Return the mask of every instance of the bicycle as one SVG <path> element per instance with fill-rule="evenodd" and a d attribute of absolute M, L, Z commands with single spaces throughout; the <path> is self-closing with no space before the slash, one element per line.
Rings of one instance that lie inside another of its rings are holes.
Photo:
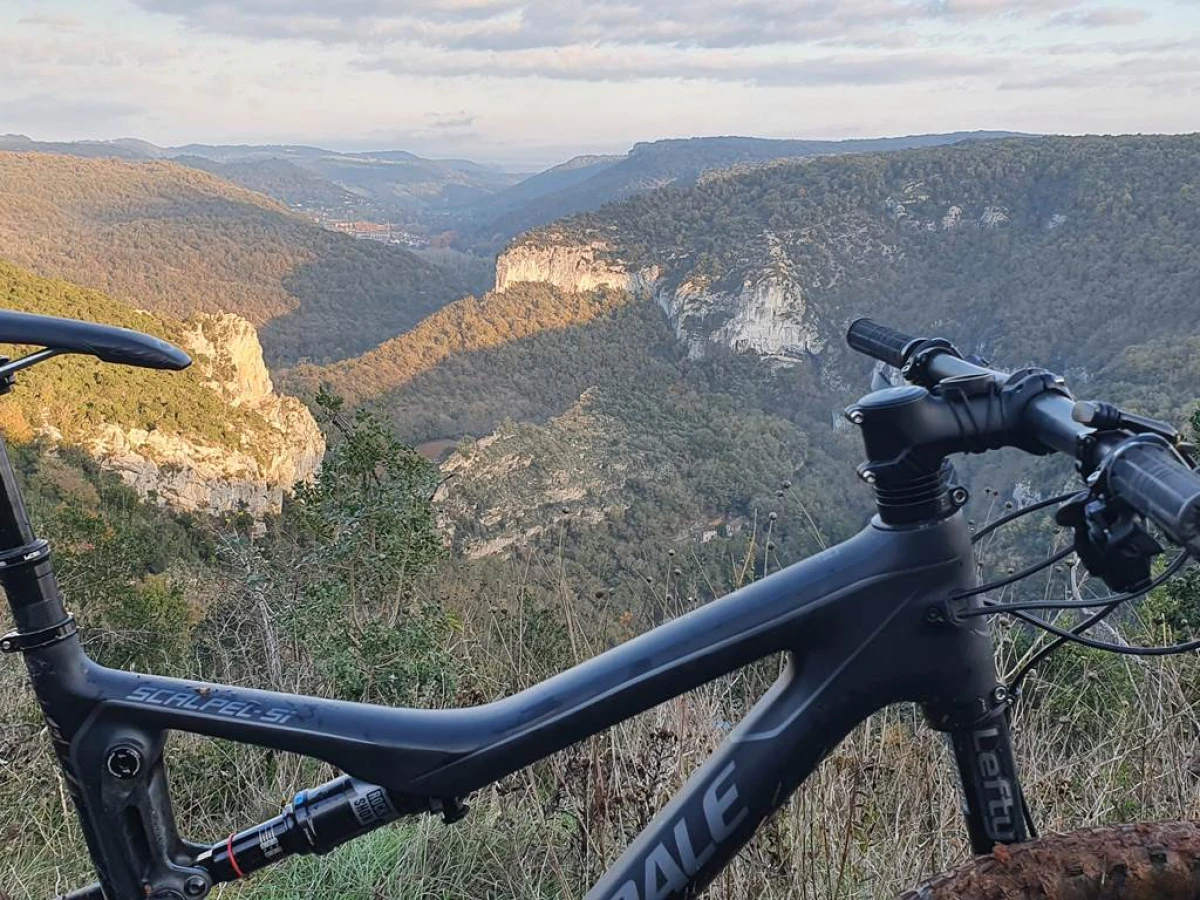
<path fill-rule="evenodd" d="M 1127 652 L 1162 653 L 1196 649 L 1200 642 L 1142 650 L 1105 644 L 1082 633 L 1092 624 L 1169 577 L 1200 547 L 1200 483 L 1185 445 L 1171 427 L 1103 404 L 1075 403 L 1062 378 L 1039 368 L 1006 374 L 961 354 L 946 339 L 915 339 L 860 318 L 848 327 L 849 346 L 899 369 L 909 384 L 882 386 L 850 406 L 846 416 L 862 433 L 867 458 L 857 472 L 874 490 L 878 514 L 851 539 L 698 608 L 525 691 L 481 706 L 446 710 L 397 709 L 106 669 L 88 658 L 54 580 L 48 543 L 34 535 L 4 444 L 0 442 L 0 575 L 17 629 L 0 639 L 0 650 L 23 655 L 100 881 L 68 900 L 202 900 L 216 884 L 234 881 L 295 854 L 323 853 L 405 815 L 438 814 L 450 823 L 467 814 L 466 796 L 531 763 L 700 685 L 773 654 L 787 654 L 786 669 L 717 750 L 587 894 L 588 900 L 642 900 L 696 896 L 853 727 L 888 703 L 916 702 L 931 726 L 949 736 L 960 778 L 966 830 L 976 861 L 905 896 L 922 900 L 955 897 L 1200 897 L 1200 828 L 1190 822 L 1099 829 L 1037 840 L 1016 770 L 1007 715 L 1016 692 L 996 677 L 988 617 L 1005 611 L 1071 641 Z M 949 454 L 986 452 L 1001 446 L 1072 456 L 1086 486 L 999 520 L 1059 502 L 1058 520 L 1075 531 L 1074 551 L 1118 595 L 1088 604 L 1098 610 L 1070 631 L 1034 616 L 1046 603 L 995 604 L 985 594 L 1062 558 L 1063 553 L 992 584 L 978 585 L 964 488 L 955 482 Z M 162 756 L 168 730 L 186 731 L 315 757 L 346 774 L 297 796 L 274 818 L 211 844 L 190 842 L 177 834 Z M 186 353 L 140 333 L 71 320 L 0 311 L 0 342 L 44 348 L 0 365 L 0 390 L 8 391 L 17 372 L 62 353 L 84 353 L 112 363 L 178 371 L 190 363 Z M 1149 561 L 1162 549 L 1144 526 L 1148 519 L 1184 550 L 1153 580 Z"/>

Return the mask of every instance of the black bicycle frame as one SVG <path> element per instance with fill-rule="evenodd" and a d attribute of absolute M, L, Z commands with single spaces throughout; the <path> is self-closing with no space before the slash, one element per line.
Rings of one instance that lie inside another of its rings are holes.
<path fill-rule="evenodd" d="M 5 642 L 24 656 L 108 900 L 202 897 L 214 882 L 231 880 L 294 852 L 321 852 L 407 812 L 442 810 L 450 819 L 464 811 L 458 800 L 501 777 L 667 700 L 764 657 L 787 654 L 785 672 L 587 896 L 593 900 L 641 900 L 695 896 L 854 726 L 888 703 L 919 703 L 932 727 L 950 734 L 963 786 L 965 822 L 976 853 L 1025 838 L 1019 787 L 985 619 L 951 622 L 943 611 L 950 592 L 975 584 L 969 531 L 960 513 L 900 528 L 876 519 L 854 538 L 706 605 L 527 690 L 481 707 L 447 710 L 397 709 L 109 670 L 88 659 L 59 596 L 48 555 L 34 538 L 5 448 L 0 441 L 0 573 L 18 629 Z M 161 754 L 167 731 L 185 731 L 302 754 L 331 763 L 349 776 L 299 796 L 277 819 L 210 846 L 183 841 L 176 833 Z"/>

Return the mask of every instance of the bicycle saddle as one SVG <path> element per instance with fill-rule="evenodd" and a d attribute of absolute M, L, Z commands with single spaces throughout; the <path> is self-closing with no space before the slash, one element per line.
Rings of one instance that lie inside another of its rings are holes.
<path fill-rule="evenodd" d="M 74 353 L 90 355 L 106 362 L 155 369 L 182 370 L 191 364 L 191 358 L 180 349 L 160 339 L 128 329 L 70 319 L 4 310 L 0 310 L 0 343 L 39 346 L 55 353 Z"/>

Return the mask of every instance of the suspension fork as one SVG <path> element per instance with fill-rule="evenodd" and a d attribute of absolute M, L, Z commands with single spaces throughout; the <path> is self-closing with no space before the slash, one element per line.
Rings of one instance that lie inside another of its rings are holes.
<path fill-rule="evenodd" d="M 990 853 L 997 844 L 1022 843 L 1030 838 L 1026 807 L 1017 769 L 1008 718 L 1009 700 L 1007 689 L 998 683 L 989 693 L 947 706 L 926 704 L 925 711 L 932 727 L 945 733 L 954 755 L 959 777 L 961 804 L 972 850 L 976 855 Z M 993 671 L 992 660 L 987 659 L 988 669 Z"/>

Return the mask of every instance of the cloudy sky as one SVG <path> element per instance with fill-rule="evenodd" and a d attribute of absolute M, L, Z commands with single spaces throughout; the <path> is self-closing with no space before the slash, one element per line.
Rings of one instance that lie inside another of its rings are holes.
<path fill-rule="evenodd" d="M 489 0 L 0 0 L 0 130 L 51 140 L 137 136 L 163 145 L 190 142 L 305 142 L 345 149 L 392 147 L 520 165 L 546 164 L 580 152 L 620 152 L 639 139 L 711 134 L 836 138 L 974 129 L 1070 132 L 1175 132 L 1200 130 L 1200 0 Z"/>

